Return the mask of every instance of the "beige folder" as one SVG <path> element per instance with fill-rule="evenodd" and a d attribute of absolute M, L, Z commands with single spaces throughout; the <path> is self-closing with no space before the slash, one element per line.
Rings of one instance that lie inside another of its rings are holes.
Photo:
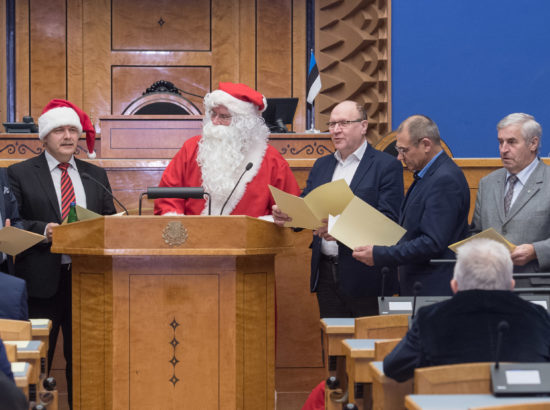
<path fill-rule="evenodd" d="M 86 208 L 76 205 L 76 210 L 78 221 L 83 221 L 87 220 L 94 219 L 101 217 L 102 215 L 96 213 Z M 62 225 L 67 223 L 68 216 L 62 221 Z"/>
<path fill-rule="evenodd" d="M 14 256 L 47 238 L 45 236 L 17 228 L 13 226 L 8 226 L 0 229 L 0 251 L 12 256 Z"/>
<path fill-rule="evenodd" d="M 508 248 L 510 252 L 513 252 L 516 247 L 517 246 L 510 242 L 503 236 L 494 229 L 493 228 L 489 228 L 481 232 L 468 238 L 450 245 L 448 247 L 456 253 L 458 248 L 465 243 L 478 238 L 483 238 L 490 239 L 503 244 Z"/>

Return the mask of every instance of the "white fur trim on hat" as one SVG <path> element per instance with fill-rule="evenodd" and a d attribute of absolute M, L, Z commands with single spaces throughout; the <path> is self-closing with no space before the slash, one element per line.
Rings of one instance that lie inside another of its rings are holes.
<path fill-rule="evenodd" d="M 49 110 L 42 114 L 38 119 L 39 135 L 40 140 L 42 140 L 55 128 L 63 126 L 75 126 L 82 134 L 82 125 L 79 117 L 73 109 L 68 107 L 57 107 Z"/>
<path fill-rule="evenodd" d="M 256 104 L 249 102 L 243 101 L 222 90 L 216 90 L 205 95 L 204 102 L 205 110 L 210 110 L 214 107 L 221 105 L 225 106 L 230 112 L 240 115 L 254 115 L 259 116 L 261 112 Z M 267 105 L 264 97 L 264 107 L 268 106 Z"/>

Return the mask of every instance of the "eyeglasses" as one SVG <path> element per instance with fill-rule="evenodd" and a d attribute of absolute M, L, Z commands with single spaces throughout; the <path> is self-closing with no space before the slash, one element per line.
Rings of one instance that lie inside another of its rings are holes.
<path fill-rule="evenodd" d="M 339 125 L 342 128 L 346 128 L 350 126 L 353 123 L 361 122 L 364 120 L 360 119 L 356 119 L 358 120 L 347 120 L 332 122 L 327 122 L 328 128 L 331 129 L 335 128 L 337 126 L 335 125 Z"/>
<path fill-rule="evenodd" d="M 221 114 L 214 111 L 211 111 L 209 112 L 211 119 L 217 118 L 216 117 L 223 121 L 228 121 L 232 119 L 232 115 L 228 114 Z"/>
<path fill-rule="evenodd" d="M 398 153 L 399 154 L 403 155 L 407 154 L 412 146 L 418 146 L 421 141 L 427 137 L 422 138 L 416 142 L 412 144 L 408 147 L 401 147 L 396 145 L 395 148 Z"/>

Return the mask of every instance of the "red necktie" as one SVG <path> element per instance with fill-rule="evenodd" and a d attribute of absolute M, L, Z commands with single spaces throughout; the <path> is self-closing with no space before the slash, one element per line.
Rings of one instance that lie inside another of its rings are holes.
<path fill-rule="evenodd" d="M 71 202 L 76 202 L 76 200 L 73 185 L 70 177 L 67 171 L 69 164 L 67 163 L 61 163 L 57 165 L 62 170 L 61 181 L 61 220 L 65 219 L 69 212 Z"/>

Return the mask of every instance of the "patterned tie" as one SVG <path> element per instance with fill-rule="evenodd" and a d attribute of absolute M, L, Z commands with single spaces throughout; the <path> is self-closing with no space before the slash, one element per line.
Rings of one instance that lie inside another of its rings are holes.
<path fill-rule="evenodd" d="M 511 175 L 508 179 L 508 186 L 509 186 L 504 198 L 504 207 L 505 215 L 507 215 L 509 211 L 511 204 L 514 192 L 514 186 L 518 180 L 517 176 L 515 175 Z"/>
<path fill-rule="evenodd" d="M 67 171 L 69 164 L 67 163 L 61 163 L 57 166 L 62 170 L 61 181 L 61 220 L 65 219 L 69 212 L 71 202 L 76 202 L 76 200 L 73 185 L 70 177 Z"/>

